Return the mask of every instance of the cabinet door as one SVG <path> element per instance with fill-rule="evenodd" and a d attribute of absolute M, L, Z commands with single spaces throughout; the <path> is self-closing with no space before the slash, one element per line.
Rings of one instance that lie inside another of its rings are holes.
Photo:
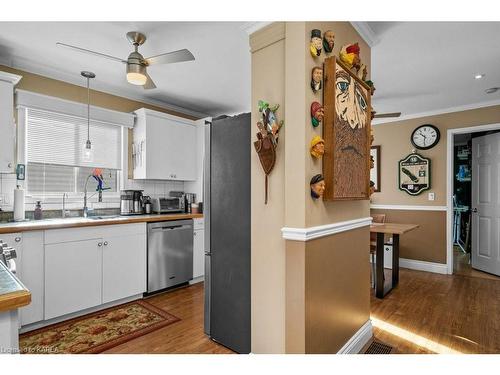
<path fill-rule="evenodd" d="M 6 82 L 0 80 L 0 131 L 2 142 L 0 149 L 0 173 L 14 173 L 14 160 L 15 138 L 15 125 L 13 117 L 14 99 L 13 83 Z"/>
<path fill-rule="evenodd" d="M 101 304 L 102 298 L 101 288 L 102 284 L 102 239 L 93 239 L 80 241 L 51 244 L 45 245 L 45 320 L 93 307 Z"/>
<path fill-rule="evenodd" d="M 146 134 L 147 149 L 146 147 L 147 178 L 154 179 L 179 180 L 196 180 L 196 130 L 195 126 L 171 119 L 157 117 L 152 115 L 147 115 L 146 125 L 147 129 Z"/>
<path fill-rule="evenodd" d="M 103 303 L 110 302 L 142 293 L 146 291 L 146 234 L 136 234 L 117 237 L 105 238 L 103 244 Z"/>
<path fill-rule="evenodd" d="M 205 258 L 204 253 L 204 230 L 197 229 L 199 230 L 194 230 L 193 256 L 193 279 L 204 275 L 204 262 Z"/>
<path fill-rule="evenodd" d="M 31 294 L 31 303 L 25 306 L 20 309 L 20 320 L 21 326 L 44 320 L 44 256 L 43 231 L 36 231 L 34 232 L 26 232 L 16 236 L 13 245 L 17 248 L 18 262 L 18 277 L 29 290 Z"/>

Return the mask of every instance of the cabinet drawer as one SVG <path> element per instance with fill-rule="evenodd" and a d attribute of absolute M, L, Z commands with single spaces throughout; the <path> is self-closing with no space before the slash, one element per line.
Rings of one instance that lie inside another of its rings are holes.
<path fill-rule="evenodd" d="M 92 239 L 108 237 L 118 237 L 123 235 L 142 234 L 146 235 L 146 223 L 135 223 L 131 224 L 124 224 L 102 225 L 87 227 L 73 228 L 53 229 L 45 231 L 45 244 L 62 243 L 76 241 L 82 241 Z"/>

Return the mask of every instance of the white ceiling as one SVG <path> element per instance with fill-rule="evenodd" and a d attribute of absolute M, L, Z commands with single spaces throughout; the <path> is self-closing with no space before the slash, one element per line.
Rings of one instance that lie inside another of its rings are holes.
<path fill-rule="evenodd" d="M 444 109 L 496 102 L 500 105 L 500 91 L 494 94 L 486 94 L 484 90 L 491 87 L 500 87 L 500 22 L 367 22 L 378 41 L 372 48 L 372 76 L 376 89 L 373 99 L 373 107 L 378 113 L 391 112 L 402 112 L 403 116 L 410 117 L 422 113 L 439 111 Z M 474 80 L 475 73 L 487 74 L 482 80 Z"/>
<path fill-rule="evenodd" d="M 250 56 L 247 29 L 250 23 L 238 22 L 46 22 L 0 22 L 0 63 L 80 85 L 86 84 L 80 74 L 80 70 L 90 70 L 96 73 L 96 79 L 91 83 L 93 88 L 123 96 L 165 106 L 182 107 L 203 115 L 235 114 L 250 111 Z M 158 88 L 150 91 L 128 84 L 125 77 L 125 65 L 105 59 L 55 46 L 57 41 L 126 59 L 133 48 L 124 35 L 129 31 L 141 31 L 147 35 L 146 43 L 138 49 L 146 57 L 184 48 L 189 49 L 195 57 L 196 61 L 148 67 L 148 71 Z"/>

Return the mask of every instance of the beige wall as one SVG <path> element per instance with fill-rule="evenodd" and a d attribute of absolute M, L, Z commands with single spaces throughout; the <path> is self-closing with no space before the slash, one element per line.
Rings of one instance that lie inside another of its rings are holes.
<path fill-rule="evenodd" d="M 321 134 L 322 128 L 313 129 L 310 120 L 310 104 L 315 100 L 322 102 L 320 95 L 314 95 L 309 87 L 312 66 L 323 64 L 324 55 L 316 63 L 309 54 L 310 29 L 318 28 L 324 31 L 331 29 L 336 33 L 336 54 L 344 43 L 360 42 L 362 60 L 370 66 L 370 50 L 348 22 L 288 22 L 273 24 L 253 34 L 250 39 L 252 54 L 252 125 L 254 129 L 258 116 L 256 105 L 259 99 L 281 104 L 279 115 L 285 121 L 277 150 L 277 163 L 270 175 L 269 203 L 264 206 L 264 175 L 256 154 L 252 149 L 252 351 L 256 353 L 335 353 L 369 318 L 369 299 L 368 228 L 346 232 L 306 243 L 282 240 L 281 230 L 284 226 L 302 228 L 369 216 L 369 201 L 326 203 L 320 200 L 314 201 L 310 198 L 309 180 L 314 174 L 321 173 L 321 163 L 313 161 L 309 153 L 309 143 L 314 134 Z"/>
<path fill-rule="evenodd" d="M 76 85 L 20 70 L 0 65 L 0 70 L 10 73 L 20 75 L 23 77 L 17 86 L 17 88 L 41 94 L 57 97 L 64 99 L 83 103 L 87 103 L 87 91 L 86 87 Z M 142 107 L 191 119 L 195 119 L 195 117 L 186 115 L 159 107 L 113 95 L 98 91 L 91 90 L 91 104 L 100 107 L 125 112 L 131 112 Z"/>
<path fill-rule="evenodd" d="M 373 126 L 374 138 L 374 145 L 381 145 L 381 192 L 372 194 L 372 203 L 386 205 L 411 205 L 446 206 L 446 169 L 447 129 L 470 127 L 487 124 L 500 123 L 500 106 L 493 106 L 484 108 L 444 114 L 383 124 Z M 385 213 L 388 221 L 419 224 L 420 228 L 401 237 L 401 257 L 439 263 L 446 263 L 446 213 L 442 211 L 372 210 L 373 213 Z M 417 126 L 427 123 L 433 124 L 440 129 L 441 139 L 437 146 L 430 150 L 418 152 L 422 155 L 431 159 L 431 189 L 417 196 L 411 196 L 398 189 L 397 172 L 398 161 L 410 153 L 412 149 L 410 138 L 412 132 Z M 428 192 L 435 192 L 435 201 L 428 201 Z"/>
<path fill-rule="evenodd" d="M 381 192 L 372 194 L 372 204 L 420 205 L 441 206 L 446 205 L 446 166 L 447 130 L 451 129 L 496 123 L 500 123 L 500 105 L 478 109 L 444 114 L 408 120 L 376 125 L 372 126 L 375 139 L 373 145 L 381 145 Z M 413 148 L 410 141 L 411 132 L 418 126 L 427 123 L 433 124 L 439 128 L 441 135 L 441 140 L 433 149 L 425 151 L 418 151 L 422 156 L 431 158 L 431 189 L 417 196 L 411 196 L 398 189 L 397 172 L 398 161 L 409 154 Z M 428 201 L 428 192 L 435 192 L 435 201 Z"/>
<path fill-rule="evenodd" d="M 251 259 L 251 305 L 252 353 L 285 353 L 285 245 L 281 235 L 281 229 L 284 225 L 285 217 L 285 157 L 286 137 L 289 132 L 286 124 L 281 133 L 275 167 L 269 177 L 269 200 L 267 205 L 264 204 L 264 174 L 253 145 L 251 147 L 251 237 L 252 244 Z M 260 116 L 256 105 L 259 99 L 281 104 L 278 114 L 278 119 L 284 119 L 285 105 L 285 80 L 284 76 L 285 56 L 284 23 L 275 23 L 251 36 L 252 59 L 252 143 L 256 138 L 255 134 L 258 130 L 255 124 Z"/>

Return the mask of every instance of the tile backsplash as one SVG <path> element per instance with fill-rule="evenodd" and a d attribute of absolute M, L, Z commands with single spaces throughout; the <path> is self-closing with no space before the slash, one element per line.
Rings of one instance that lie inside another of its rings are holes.
<path fill-rule="evenodd" d="M 134 180 L 126 179 L 125 184 L 122 189 L 131 189 L 144 190 L 143 194 L 148 195 L 155 198 L 168 196 L 169 192 L 175 190 L 184 191 L 184 181 L 144 180 Z M 0 174 L 0 208 L 4 211 L 13 211 L 14 190 L 17 183 L 15 174 Z M 37 200 L 42 200 L 42 206 L 44 210 L 57 210 L 62 208 L 62 194 L 58 197 L 43 199 L 25 196 L 25 211 L 32 211 Z M 97 202 L 97 195 L 90 199 L 90 207 L 95 208 L 120 208 L 120 201 L 116 192 L 112 197 L 109 193 L 103 192 L 103 203 Z M 83 202 L 83 198 L 74 199 L 68 199 L 66 206 L 67 209 L 81 209 Z M 20 181 L 20 185 L 24 187 L 24 181 Z"/>

